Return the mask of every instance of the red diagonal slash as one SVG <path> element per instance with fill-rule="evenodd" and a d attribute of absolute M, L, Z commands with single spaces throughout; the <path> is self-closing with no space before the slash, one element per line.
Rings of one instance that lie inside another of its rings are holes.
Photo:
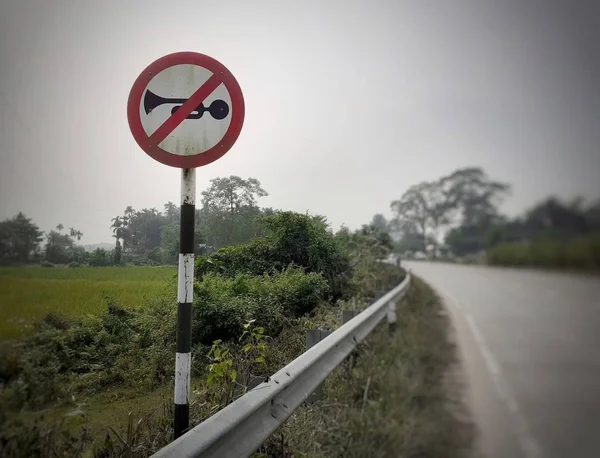
<path fill-rule="evenodd" d="M 215 74 L 213 74 L 179 109 L 166 120 L 149 138 L 150 143 L 153 145 L 158 145 L 198 107 L 222 82 L 221 78 Z"/>

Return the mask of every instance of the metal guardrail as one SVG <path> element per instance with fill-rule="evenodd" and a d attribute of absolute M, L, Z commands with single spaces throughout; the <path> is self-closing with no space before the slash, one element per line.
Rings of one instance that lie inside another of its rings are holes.
<path fill-rule="evenodd" d="M 257 450 L 260 446 L 325 379 L 386 316 L 391 327 L 395 328 L 395 305 L 407 292 L 410 282 L 410 274 L 408 270 L 404 281 L 356 316 L 259 385 L 194 428 L 153 455 L 156 458 L 202 457 L 229 458 L 248 457 Z"/>

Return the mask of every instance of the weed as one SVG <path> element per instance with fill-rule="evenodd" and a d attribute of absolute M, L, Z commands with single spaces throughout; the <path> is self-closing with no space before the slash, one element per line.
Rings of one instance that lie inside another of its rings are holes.
<path fill-rule="evenodd" d="M 349 376 L 344 367 L 337 368 L 324 383 L 324 398 L 316 403 L 298 408 L 286 423 L 263 446 L 260 451 L 264 456 L 356 457 L 458 457 L 466 455 L 472 438 L 472 426 L 458 420 L 452 412 L 450 395 L 444 383 L 444 375 L 454 362 L 454 350 L 447 337 L 447 321 L 440 314 L 440 303 L 429 287 L 416 278 L 407 297 L 398 306 L 398 326 L 394 339 L 389 343 L 385 324 L 380 326 L 360 345 L 362 355 Z"/>

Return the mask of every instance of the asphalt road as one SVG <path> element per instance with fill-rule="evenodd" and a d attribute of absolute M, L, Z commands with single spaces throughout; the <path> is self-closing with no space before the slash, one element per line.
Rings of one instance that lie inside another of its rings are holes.
<path fill-rule="evenodd" d="M 481 456 L 491 458 L 547 458 L 600 458 L 600 277 L 514 269 L 507 269 L 422 262 L 402 262 L 437 291 L 444 300 L 452 318 L 462 360 L 467 387 L 466 398 L 479 432 L 477 446 Z"/>

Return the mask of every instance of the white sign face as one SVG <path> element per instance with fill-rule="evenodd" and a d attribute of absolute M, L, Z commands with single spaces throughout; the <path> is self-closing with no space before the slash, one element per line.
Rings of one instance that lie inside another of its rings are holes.
<path fill-rule="evenodd" d="M 168 153 L 180 156 L 189 156 L 201 154 L 209 150 L 222 141 L 230 126 L 233 109 L 230 93 L 222 81 L 189 115 L 156 145 Z M 161 71 L 149 81 L 140 102 L 139 113 L 141 124 L 147 136 L 151 137 L 169 118 L 213 76 L 213 72 L 201 66 L 192 64 L 179 64 L 167 68 Z"/>
<path fill-rule="evenodd" d="M 181 168 L 193 168 L 205 166 L 219 159 L 230 150 L 239 137 L 245 119 L 245 104 L 241 89 L 236 79 L 226 67 L 216 60 L 206 55 L 193 52 L 180 52 L 160 57 L 142 71 L 133 84 L 127 101 L 127 118 L 132 135 L 141 149 L 152 158 L 166 165 Z"/>

